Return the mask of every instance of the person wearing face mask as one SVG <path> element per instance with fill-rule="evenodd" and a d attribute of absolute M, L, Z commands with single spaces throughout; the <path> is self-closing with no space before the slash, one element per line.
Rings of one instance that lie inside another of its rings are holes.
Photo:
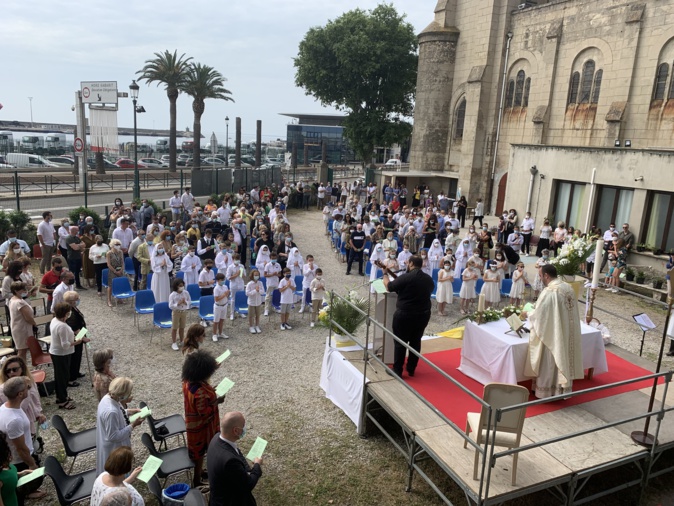
<path fill-rule="evenodd" d="M 534 291 L 534 295 L 533 300 L 536 301 L 540 293 L 544 287 L 541 276 L 541 266 L 549 264 L 549 249 L 543 249 L 541 258 L 538 259 L 535 265 L 536 271 L 536 275 L 533 282 L 532 287 Z"/>
<path fill-rule="evenodd" d="M 95 236 L 92 233 L 92 227 L 86 224 L 82 231 L 81 241 L 84 246 L 82 253 L 82 276 L 86 281 L 88 288 L 93 288 L 93 284 L 92 282 L 95 278 L 95 270 L 94 265 L 89 256 L 90 248 L 96 244 Z"/>
<path fill-rule="evenodd" d="M 129 377 L 117 377 L 110 382 L 109 391 L 100 401 L 97 408 L 96 435 L 96 474 L 100 475 L 104 470 L 105 463 L 112 452 L 117 448 L 124 446 L 131 447 L 131 434 L 134 428 L 140 425 L 144 420 L 140 417 L 132 423 L 129 420 L 129 416 L 140 411 L 139 409 L 129 409 L 125 406 L 132 401 L 133 383 Z"/>
<path fill-rule="evenodd" d="M 524 239 L 520 231 L 519 227 L 515 227 L 513 233 L 508 236 L 507 241 L 507 245 L 511 247 L 515 252 L 519 254 L 523 243 Z"/>
<path fill-rule="evenodd" d="M 137 235 L 130 244 L 128 251 L 128 255 L 132 260 L 134 267 L 134 282 L 133 287 L 134 291 L 137 291 L 139 286 L 141 265 L 139 261 L 136 257 L 136 255 L 138 248 L 145 240 L 146 234 L 144 230 L 139 230 Z"/>
<path fill-rule="evenodd" d="M 213 437 L 208 447 L 208 459 L 207 463 L 211 506 L 227 506 L 231 505 L 254 506 L 256 502 L 252 492 L 263 473 L 261 467 L 263 463 L 263 458 L 255 458 L 252 468 L 238 447 L 237 442 L 246 435 L 246 421 L 243 414 L 239 412 L 230 412 L 223 415 L 220 427 L 220 432 Z"/>
<path fill-rule="evenodd" d="M 426 221 L 424 222 L 422 231 L 423 235 L 423 248 L 429 249 L 436 237 L 438 228 L 436 214 L 430 213 Z"/>
<path fill-rule="evenodd" d="M 440 241 L 437 239 L 435 239 L 432 244 L 428 251 L 429 266 L 431 270 L 431 274 L 435 269 L 440 269 L 440 263 L 444 253 Z"/>
<path fill-rule="evenodd" d="M 429 250 L 425 248 L 422 248 L 420 252 L 420 256 L 422 260 L 422 266 L 421 268 L 423 272 L 430 276 L 432 275 L 431 265 L 428 256 L 428 252 Z"/>
<path fill-rule="evenodd" d="M 108 394 L 111 381 L 116 377 L 112 370 L 112 366 L 114 361 L 113 350 L 108 349 L 94 351 L 92 359 L 95 371 L 93 379 L 93 387 L 99 402 L 104 396 Z"/>
<path fill-rule="evenodd" d="M 147 277 L 151 270 L 151 259 L 154 248 L 153 243 L 154 238 L 151 233 L 145 235 L 146 240 L 139 245 L 136 251 L 135 257 L 140 264 L 140 277 L 139 289 L 142 290 L 147 289 Z"/>
<path fill-rule="evenodd" d="M 70 376 L 70 365 L 75 346 L 80 345 L 89 341 L 86 337 L 79 340 L 75 340 L 75 335 L 66 322 L 71 312 L 71 308 L 70 304 L 63 302 L 55 303 L 54 310 L 54 318 L 50 324 L 50 333 L 52 338 L 49 348 L 49 353 L 51 357 L 54 370 L 55 390 L 56 402 L 59 408 L 68 410 L 76 408 L 74 402 L 68 397 L 67 392 L 68 386 L 79 386 L 69 382 Z"/>
<path fill-rule="evenodd" d="M 453 286 L 452 284 L 454 280 L 451 261 L 444 261 L 443 266 L 438 273 L 436 296 L 436 300 L 438 305 L 438 314 L 441 316 L 448 316 L 445 312 L 446 304 L 453 304 Z"/>
<path fill-rule="evenodd" d="M 156 303 L 163 302 L 168 302 L 170 293 L 170 284 L 169 273 L 173 269 L 173 264 L 168 254 L 162 245 L 158 244 L 155 249 L 151 258 L 151 265 L 153 273 L 151 284 L 151 288 L 155 297 Z"/>
<path fill-rule="evenodd" d="M 240 291 L 244 290 L 244 280 L 246 272 L 245 266 L 241 265 L 239 253 L 235 253 L 232 257 L 233 261 L 231 265 L 227 268 L 226 277 L 230 284 L 231 299 L 234 303 L 236 299 L 236 293 Z M 230 320 L 234 320 L 235 307 L 235 303 L 230 304 L 231 308 Z M 241 315 L 242 319 L 246 315 Z"/>
<path fill-rule="evenodd" d="M 212 236 L 212 232 L 210 229 L 206 229 L 204 237 L 198 241 L 197 254 L 203 263 L 207 260 L 214 261 L 216 254 L 216 244 Z"/>
<path fill-rule="evenodd" d="M 52 258 L 51 264 L 52 268 L 44 274 L 41 280 L 39 291 L 41 293 L 47 294 L 47 312 L 50 313 L 53 300 L 53 292 L 60 282 L 60 276 L 63 269 L 63 262 L 62 257 L 57 256 Z M 9 275 L 8 271 L 7 275 Z"/>
<path fill-rule="evenodd" d="M 17 351 L 17 355 L 25 361 L 26 360 L 28 345 L 28 337 L 34 335 L 33 330 L 35 323 L 33 315 L 33 309 L 26 299 L 28 296 L 28 292 L 25 283 L 18 281 L 13 281 L 10 286 L 12 297 L 8 301 L 10 320 L 10 324 L 12 339 L 14 343 L 14 347 Z"/>
<path fill-rule="evenodd" d="M 69 271 L 62 271 L 60 277 L 60 282 L 58 286 L 54 289 L 53 295 L 52 308 L 52 313 L 55 305 L 59 303 L 64 302 L 64 297 L 65 293 L 69 292 L 74 290 L 75 279 L 73 273 Z"/>
<path fill-rule="evenodd" d="M 6 253 L 2 262 L 2 268 L 6 271 L 11 262 L 17 261 L 21 261 L 26 258 L 28 258 L 21 247 L 15 242 L 9 249 Z"/>
<path fill-rule="evenodd" d="M 456 260 L 455 264 L 454 277 L 460 279 L 463 271 L 466 268 L 468 260 L 470 259 L 471 251 L 469 245 L 469 241 L 465 238 L 460 244 L 457 249 L 456 254 Z"/>
<path fill-rule="evenodd" d="M 81 301 L 79 294 L 74 291 L 69 291 L 64 294 L 63 300 L 70 306 L 70 314 L 66 320 L 66 324 L 70 327 L 75 336 L 83 329 L 87 327 L 86 322 L 82 313 L 79 308 Z M 86 376 L 80 372 L 84 340 L 74 346 L 74 350 L 71 356 L 69 371 L 69 382 L 68 386 L 73 387 L 79 386 L 78 380 Z"/>
<path fill-rule="evenodd" d="M 498 267 L 497 262 L 493 260 L 489 260 L 483 274 L 483 287 L 480 293 L 485 295 L 486 307 L 499 307 L 501 296 L 501 291 L 500 287 L 501 283 L 501 276 Z"/>
<path fill-rule="evenodd" d="M 52 257 L 58 237 L 52 223 L 52 213 L 48 211 L 42 212 L 43 219 L 39 224 L 37 228 L 37 238 L 40 245 L 42 255 L 42 259 L 40 263 L 40 273 L 44 274 L 48 266 L 50 266 Z"/>
<path fill-rule="evenodd" d="M 264 286 L 260 280 L 260 272 L 256 269 L 252 269 L 249 276 L 249 281 L 245 287 L 245 291 L 247 298 L 248 308 L 249 330 L 251 334 L 258 334 L 262 332 L 259 326 L 260 315 L 262 308 L 262 304 L 265 291 Z"/>
<path fill-rule="evenodd" d="M 484 263 L 481 257 L 480 256 L 479 251 L 477 248 L 473 250 L 472 261 L 474 262 L 475 268 L 479 270 L 481 273 L 484 268 Z"/>
<path fill-rule="evenodd" d="M 111 248 L 106 255 L 108 272 L 107 302 L 109 307 L 112 307 L 112 289 L 113 279 L 124 276 L 124 255 L 123 255 L 121 242 L 117 239 L 113 239 L 109 242 Z"/>
<path fill-rule="evenodd" d="M 194 246 L 188 246 L 188 253 L 182 260 L 180 268 L 180 271 L 184 273 L 185 285 L 198 284 L 199 278 L 199 273 L 202 268 L 202 263 L 200 258 L 196 254 L 196 250 Z"/>
<path fill-rule="evenodd" d="M 481 227 L 483 223 L 484 213 L 484 205 L 481 198 L 477 198 L 479 199 L 476 199 L 476 203 L 474 213 L 474 217 L 472 223 L 474 225 L 476 220 L 479 221 Z"/>
<path fill-rule="evenodd" d="M 390 249 L 385 251 L 387 258 L 383 262 L 384 267 L 389 271 L 388 277 L 392 280 L 395 279 L 391 274 L 391 272 L 395 274 L 398 270 L 398 266 L 397 255 L 396 250 Z"/>
<path fill-rule="evenodd" d="M 213 295 L 213 288 L 215 284 L 215 273 L 213 272 L 213 268 L 214 264 L 213 260 L 207 259 L 204 262 L 204 268 L 200 271 L 198 279 L 198 284 L 200 288 L 200 292 L 201 296 L 206 296 Z"/>
<path fill-rule="evenodd" d="M 67 251 L 67 256 L 68 266 L 70 270 L 74 275 L 77 289 L 86 290 L 81 284 L 80 273 L 82 266 L 82 262 L 83 252 L 85 248 L 85 245 L 77 235 L 79 229 L 75 226 L 71 226 L 69 230 L 70 234 L 66 239 Z"/>
<path fill-rule="evenodd" d="M 310 327 L 313 328 L 322 304 L 325 295 L 326 287 L 322 269 L 317 268 L 315 272 L 315 277 L 311 282 L 309 290 L 310 290 L 312 299 L 312 306 Z"/>
<path fill-rule="evenodd" d="M 26 242 L 18 238 L 15 230 L 9 229 L 7 232 L 7 240 L 0 245 L 0 257 L 4 257 L 11 253 L 16 257 L 29 255 L 31 250 L 30 249 Z"/>
<path fill-rule="evenodd" d="M 534 228 L 535 224 L 534 220 L 531 216 L 531 212 L 527 211 L 524 218 L 521 223 L 520 228 L 523 239 L 523 243 L 522 250 L 527 258 L 530 253 L 530 242 Z"/>
<path fill-rule="evenodd" d="M 191 305 L 191 298 L 189 293 L 185 288 L 185 281 L 179 278 L 174 278 L 172 285 L 172 290 L 168 300 L 169 308 L 172 312 L 172 325 L 171 329 L 172 337 L 172 350 L 178 351 L 184 340 L 184 334 L 186 323 L 186 317 Z M 176 342 L 179 334 L 180 341 Z"/>
<path fill-rule="evenodd" d="M 383 248 L 387 251 L 392 249 L 396 251 L 398 250 L 398 243 L 396 239 L 395 240 L 394 235 L 392 231 L 388 231 L 386 237 L 383 241 L 382 244 Z"/>

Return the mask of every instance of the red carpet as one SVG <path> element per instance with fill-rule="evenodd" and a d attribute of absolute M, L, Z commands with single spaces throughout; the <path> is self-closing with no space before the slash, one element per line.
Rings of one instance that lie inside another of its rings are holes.
<path fill-rule="evenodd" d="M 422 362 L 420 362 L 416 370 L 415 377 L 404 376 L 406 382 L 420 394 L 429 401 L 446 416 L 460 427 L 465 426 L 466 412 L 479 412 L 479 404 L 458 388 Z M 651 374 L 651 372 L 637 366 L 609 352 L 606 352 L 609 371 L 594 377 L 592 380 L 583 379 L 574 381 L 573 388 L 574 392 Z M 652 381 L 643 381 L 576 397 L 567 400 L 530 407 L 527 411 L 527 417 L 534 416 L 590 401 L 652 386 Z M 424 355 L 426 358 L 478 396 L 482 398 L 484 386 L 458 370 L 461 356 L 461 348 Z M 521 384 L 529 388 L 532 384 L 528 381 Z M 536 400 L 532 394 L 529 400 Z"/>

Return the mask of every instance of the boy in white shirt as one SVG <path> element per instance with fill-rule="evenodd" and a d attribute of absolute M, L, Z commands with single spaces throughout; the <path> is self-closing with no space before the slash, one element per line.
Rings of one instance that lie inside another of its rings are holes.
<path fill-rule="evenodd" d="M 232 301 L 231 308 L 230 320 L 234 320 L 235 304 L 236 293 L 245 289 L 244 278 L 246 273 L 245 268 L 240 263 L 240 255 L 237 253 L 233 255 L 233 262 L 227 269 L 226 277 L 230 283 L 230 291 Z M 243 318 L 246 316 L 242 314 L 241 317 Z"/>
<path fill-rule="evenodd" d="M 323 215 L 323 219 L 326 231 L 325 230 L 325 235 L 330 235 L 328 229 L 329 222 L 331 218 L 332 211 L 330 205 L 326 205 L 323 209 L 322 213 Z"/>
<path fill-rule="evenodd" d="M 218 270 L 225 273 L 227 269 L 232 263 L 232 258 L 228 251 L 231 245 L 229 242 L 224 243 L 219 243 L 219 251 L 215 259 L 215 266 Z"/>
<path fill-rule="evenodd" d="M 281 324 L 280 326 L 281 330 L 289 330 L 293 328 L 288 323 L 291 307 L 293 303 L 294 294 L 296 287 L 289 268 L 285 268 L 283 271 L 284 278 L 279 282 L 279 290 L 281 294 Z"/>
<path fill-rule="evenodd" d="M 270 262 L 265 264 L 262 274 L 266 280 L 267 290 L 265 298 L 265 305 L 264 316 L 268 316 L 270 311 L 273 292 L 279 285 L 279 276 L 282 270 L 280 265 L 277 260 L 277 254 L 273 252 L 270 255 Z"/>
<path fill-rule="evenodd" d="M 214 320 L 212 340 L 217 343 L 218 338 L 228 339 L 229 337 L 223 332 L 224 322 L 227 316 L 227 308 L 229 301 L 229 296 L 230 292 L 225 282 L 225 274 L 219 271 L 215 278 L 216 284 L 213 291 L 214 299 Z"/>
<path fill-rule="evenodd" d="M 213 295 L 213 289 L 215 282 L 215 276 L 212 270 L 213 268 L 213 260 L 207 258 L 204 263 L 204 267 L 201 271 L 198 278 L 198 283 L 200 288 L 201 296 L 208 296 Z"/>
<path fill-rule="evenodd" d="M 312 299 L 308 295 L 310 291 L 311 282 L 315 279 L 316 273 L 318 266 L 314 264 L 314 257 L 311 255 L 307 255 L 305 264 L 303 265 L 302 270 L 303 279 L 302 286 L 303 290 L 302 299 L 300 302 L 300 308 L 299 313 L 301 314 L 305 311 L 305 306 L 309 305 L 311 309 L 311 303 L 306 303 Z"/>
<path fill-rule="evenodd" d="M 202 265 L 200 258 L 195 254 L 196 252 L 195 246 L 188 246 L 188 253 L 182 260 L 180 268 L 180 271 L 184 273 L 185 285 L 198 284 L 199 275 Z"/>
<path fill-rule="evenodd" d="M 316 268 L 315 273 L 315 278 L 311 282 L 310 287 L 310 291 L 312 295 L 312 307 L 310 328 L 311 326 L 313 328 L 325 294 L 325 282 L 322 277 L 323 272 L 320 268 Z"/>
<path fill-rule="evenodd" d="M 172 348 L 175 352 L 179 350 L 179 346 L 176 340 L 178 332 L 180 337 L 180 343 L 182 344 L 184 337 L 184 331 L 186 323 L 186 319 L 187 313 L 191 306 L 191 298 L 188 291 L 185 288 L 185 282 L 179 278 L 173 280 L 172 291 L 169 296 L 168 304 L 172 312 Z"/>

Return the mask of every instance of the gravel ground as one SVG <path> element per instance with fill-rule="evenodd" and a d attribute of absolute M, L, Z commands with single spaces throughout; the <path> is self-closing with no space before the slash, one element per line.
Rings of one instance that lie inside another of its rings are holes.
<path fill-rule="evenodd" d="M 259 504 L 279 505 L 314 504 L 393 504 L 416 505 L 441 504 L 435 493 L 417 477 L 412 495 L 404 493 L 405 463 L 389 442 L 377 434 L 366 440 L 358 438 L 353 424 L 325 398 L 318 385 L 327 329 L 309 328 L 309 314 L 303 316 L 293 312 L 290 322 L 294 330 L 279 331 L 277 314 L 261 319 L 263 334 L 251 335 L 245 319 L 227 322 L 226 331 L 232 339 L 212 343 L 209 330 L 203 347 L 217 356 L 229 347 L 232 354 L 212 379 L 215 384 L 225 375 L 236 383 L 220 411 L 242 410 L 247 418 L 250 433 L 240 444 L 245 452 L 259 435 L 268 440 L 263 476 L 254 492 Z M 133 324 L 133 310 L 130 303 L 111 310 L 93 289 L 81 293 L 83 311 L 92 337 L 90 357 L 95 349 L 112 348 L 115 352 L 114 373 L 134 378 L 134 399 L 146 401 L 157 417 L 183 412 L 180 376 L 183 355 L 170 348 L 170 331 L 155 331 L 151 342 L 150 318 L 142 318 L 139 331 Z M 342 292 L 365 280 L 358 276 L 344 277 L 345 265 L 338 262 L 325 237 L 321 213 L 294 211 L 289 216 L 295 239 L 303 255 L 312 254 L 324 272 L 328 288 Z M 658 350 L 664 312 L 631 297 L 599 291 L 596 304 L 613 313 L 626 316 L 646 311 L 661 330 L 648 333 L 644 356 L 651 359 Z M 80 387 L 68 391 L 78 404 L 74 411 L 58 410 L 50 398 L 42 404 L 48 417 L 58 412 L 74 431 L 94 427 L 97 402 L 92 390 L 84 380 Z M 614 316 L 599 314 L 601 321 L 611 329 L 614 344 L 636 353 L 641 335 L 637 328 Z M 446 317 L 439 317 L 435 309 L 427 333 L 446 331 L 459 317 L 457 300 Z M 62 446 L 55 429 L 44 431 L 45 453 L 63 457 Z M 149 431 L 144 423 L 133 434 L 133 445 L 138 465 L 145 460 L 147 453 L 139 441 L 141 432 Z M 78 458 L 75 470 L 89 469 L 95 465 L 94 453 Z M 453 500 L 463 503 L 463 494 L 448 484 Z M 137 486 L 150 505 L 155 503 L 142 483 Z M 56 498 L 48 479 L 44 488 L 52 491 L 51 499 L 40 504 L 56 504 Z M 527 258 L 528 270 L 535 259 Z M 197 321 L 196 310 L 190 322 Z M 672 359 L 664 363 L 671 368 Z M 184 475 L 177 480 L 186 481 Z"/>

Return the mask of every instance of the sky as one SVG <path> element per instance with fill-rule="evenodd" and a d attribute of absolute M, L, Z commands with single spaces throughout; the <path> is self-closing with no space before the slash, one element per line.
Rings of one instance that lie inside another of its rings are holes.
<path fill-rule="evenodd" d="M 3 0 L 2 15 L 3 46 L 0 91 L 0 121 L 31 121 L 31 96 L 33 121 L 47 123 L 75 123 L 75 116 L 71 109 L 81 81 L 117 81 L 118 91 L 127 91 L 138 70 L 157 52 L 177 50 L 204 64 L 212 66 L 227 78 L 226 86 L 235 102 L 208 99 L 202 121 L 202 134 L 208 139 L 214 131 L 220 144 L 225 144 L 225 116 L 229 117 L 230 146 L 234 139 L 235 117 L 242 117 L 242 141 L 255 140 L 256 120 L 262 120 L 263 141 L 286 137 L 286 125 L 292 120 L 278 113 L 337 113 L 333 108 L 326 108 L 295 85 L 293 59 L 297 54 L 299 43 L 311 27 L 320 26 L 354 8 L 373 9 L 379 2 L 374 0 L 249 0 L 205 1 L 201 0 L 89 1 Z M 139 102 L 148 113 L 138 115 L 138 128 L 169 128 L 169 105 L 164 88 L 140 83 Z M 389 2 L 412 24 L 417 34 L 432 21 L 436 0 L 394 0 Z M 192 128 L 193 117 L 190 98 L 182 94 L 178 100 L 178 129 Z M 133 126 L 133 111 L 130 99 L 120 98 L 118 121 L 119 126 Z"/>

